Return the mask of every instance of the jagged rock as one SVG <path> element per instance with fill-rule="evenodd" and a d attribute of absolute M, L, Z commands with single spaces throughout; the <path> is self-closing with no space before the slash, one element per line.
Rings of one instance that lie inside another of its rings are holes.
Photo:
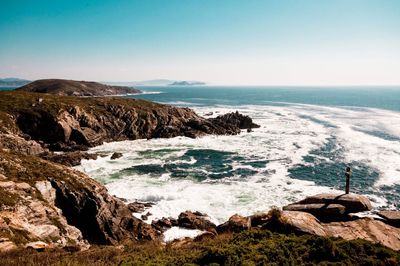
<path fill-rule="evenodd" d="M 358 220 L 343 222 L 335 222 L 324 224 L 322 224 L 324 230 L 327 236 L 340 237 L 347 240 L 351 240 L 360 238 L 366 240 L 384 245 L 394 250 L 400 250 L 400 229 L 386 224 L 381 221 L 375 220 L 368 218 L 358 219 Z"/>
<path fill-rule="evenodd" d="M 190 109 L 168 106 L 135 99 L 119 98 L 80 98 L 56 96 L 44 94 L 42 103 L 32 108 L 30 104 L 37 101 L 33 93 L 14 92 L 0 92 L 0 97 L 6 97 L 8 105 L 0 106 L 0 110 L 4 115 L 12 117 L 4 130 L 14 131 L 14 135 L 24 135 L 37 142 L 42 141 L 46 147 L 53 151 L 71 151 L 82 150 L 111 141 L 158 138 L 167 138 L 179 136 L 184 136 L 193 138 L 209 134 L 224 135 L 239 134 L 241 129 L 257 127 L 250 117 L 242 115 L 237 112 L 207 119 L 199 116 Z M 13 102 L 23 103 L 13 106 Z"/>
<path fill-rule="evenodd" d="M 114 152 L 111 157 L 111 160 L 114 160 L 119 158 L 123 156 L 123 154 L 119 152 Z"/>
<path fill-rule="evenodd" d="M 82 159 L 91 160 L 96 160 L 98 155 L 94 154 L 90 154 L 86 152 L 76 151 L 74 152 L 65 152 L 61 154 L 51 153 L 46 153 L 40 154 L 40 157 L 47 160 L 58 163 L 68 166 L 75 166 L 80 165 Z"/>
<path fill-rule="evenodd" d="M 400 211 L 393 211 L 387 210 L 389 211 L 382 211 L 378 212 L 378 215 L 383 218 L 384 218 L 384 222 L 391 225 L 399 228 L 400 226 Z"/>
<path fill-rule="evenodd" d="M 185 228 L 192 229 L 206 230 L 211 229 L 215 229 L 216 225 L 209 221 L 204 214 L 197 212 L 185 211 L 180 214 L 178 218 L 178 225 Z"/>
<path fill-rule="evenodd" d="M 300 204 L 304 205 L 313 204 L 337 204 L 341 205 L 345 207 L 345 213 L 354 213 L 372 210 L 372 206 L 370 202 L 367 197 L 360 195 L 351 193 L 349 194 L 337 194 L 324 193 L 311 196 L 294 204 Z"/>
<path fill-rule="evenodd" d="M 128 209 L 133 213 L 141 213 L 145 211 L 147 209 L 153 206 L 154 204 L 155 203 L 147 202 L 142 202 L 137 201 L 127 204 Z"/>
<path fill-rule="evenodd" d="M 330 221 L 339 219 L 343 219 L 346 209 L 343 205 L 337 204 L 322 204 L 314 203 L 312 204 L 291 204 L 287 206 L 283 207 L 283 210 L 288 211 L 298 211 L 307 212 L 317 217 L 318 219 L 323 220 L 330 220 Z"/>
<path fill-rule="evenodd" d="M 36 242 L 31 242 L 25 245 L 26 248 L 30 248 L 38 251 L 43 251 L 44 249 L 49 247 L 50 246 L 46 243 L 42 241 L 34 241 Z"/>
<path fill-rule="evenodd" d="M 0 148 L 7 149 L 29 155 L 37 155 L 45 152 L 48 151 L 44 148 L 37 142 L 33 140 L 25 139 L 23 137 L 13 134 L 5 133 L 7 134 L 1 134 L 0 132 Z"/>
<path fill-rule="evenodd" d="M 151 226 L 132 216 L 131 212 L 125 204 L 120 200 L 109 195 L 105 187 L 94 180 L 81 174 L 80 180 L 76 180 L 74 185 L 54 179 L 51 180 L 52 185 L 56 190 L 56 202 L 58 207 L 62 210 L 64 215 L 70 224 L 76 226 L 90 243 L 103 244 L 116 244 L 125 240 L 154 240 L 158 238 L 157 232 Z M 77 185 L 81 186 L 80 191 L 75 188 Z"/>
<path fill-rule="evenodd" d="M 141 215 L 141 219 L 145 221 L 146 219 L 147 221 L 148 217 L 152 215 L 150 212 L 146 212 L 148 213 Z"/>
<path fill-rule="evenodd" d="M 241 232 L 241 231 L 250 229 L 251 225 L 251 219 L 248 217 L 244 217 L 237 214 L 231 216 L 228 221 L 218 226 L 217 227 L 217 233 L 234 232 Z"/>
<path fill-rule="evenodd" d="M 223 124 L 232 125 L 239 128 L 240 129 L 244 129 L 259 128 L 260 126 L 254 123 L 253 122 L 251 118 L 247 116 L 245 116 L 236 111 L 237 112 L 230 113 L 216 117 L 217 118 L 213 118 L 209 119 L 215 123 Z"/>
<path fill-rule="evenodd" d="M 259 227 L 266 223 L 271 217 L 271 215 L 265 212 L 261 212 L 257 213 L 248 217 L 250 220 L 251 227 Z"/>
<path fill-rule="evenodd" d="M 172 219 L 171 218 L 167 218 L 163 217 L 163 218 L 156 220 L 152 221 L 151 225 L 159 231 L 163 232 L 172 227 L 173 225 L 174 227 L 174 222 L 170 220 Z M 177 223 L 176 220 L 175 221 L 175 223 Z"/>

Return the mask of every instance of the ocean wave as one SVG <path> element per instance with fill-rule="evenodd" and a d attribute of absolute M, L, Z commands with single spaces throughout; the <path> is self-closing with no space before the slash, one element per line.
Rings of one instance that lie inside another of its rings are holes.
<path fill-rule="evenodd" d="M 196 210 L 208 213 L 214 222 L 219 223 L 236 213 L 247 215 L 259 211 L 264 211 L 273 206 L 281 206 L 313 194 L 332 191 L 337 192 L 342 188 L 342 168 L 347 165 L 354 167 L 354 176 L 358 174 L 360 179 L 354 184 L 354 188 L 368 196 L 373 202 L 374 206 L 391 206 L 400 200 L 398 195 L 387 196 L 382 188 L 400 184 L 400 141 L 370 132 L 383 132 L 392 136 L 400 136 L 400 116 L 398 112 L 369 108 L 346 108 L 296 104 L 281 106 L 270 106 L 251 105 L 234 107 L 230 106 L 195 106 L 195 111 L 201 114 L 211 112 L 218 114 L 239 110 L 238 111 L 253 118 L 254 122 L 262 126 L 251 133 L 244 132 L 236 136 L 207 136 L 196 139 L 181 137 L 166 139 L 139 140 L 108 143 L 91 149 L 91 152 L 111 154 L 117 150 L 125 155 L 117 160 L 113 161 L 106 157 L 91 161 L 83 161 L 79 168 L 93 177 L 106 183 L 111 193 L 129 199 L 152 200 L 158 203 L 150 209 L 153 218 L 176 217 L 184 210 Z M 159 166 L 153 174 L 148 172 L 150 167 L 115 175 L 127 168 L 150 164 Z M 302 179 L 296 178 L 291 170 L 302 166 Z M 193 174 L 198 175 L 202 178 L 193 178 Z M 366 176 L 363 184 L 362 175 Z"/>

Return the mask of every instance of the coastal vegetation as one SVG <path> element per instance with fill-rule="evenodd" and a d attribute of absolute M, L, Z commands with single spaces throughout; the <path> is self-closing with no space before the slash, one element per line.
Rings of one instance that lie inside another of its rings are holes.
<path fill-rule="evenodd" d="M 0 248 L 0 265 L 231 265 L 306 264 L 330 264 L 397 265 L 400 261 L 400 229 L 377 220 L 351 218 L 350 213 L 371 210 L 370 200 L 360 195 L 341 196 L 320 194 L 285 207 L 285 211 L 275 208 L 268 212 L 245 217 L 234 215 L 226 222 L 218 226 L 207 220 L 207 215 L 189 210 L 180 214 L 177 219 L 168 217 L 149 224 L 131 215 L 147 203 L 140 203 L 136 206 L 109 194 L 105 186 L 82 173 L 69 167 L 68 155 L 74 155 L 104 142 L 133 139 L 184 136 L 193 138 L 208 134 L 225 135 L 239 134 L 242 129 L 257 128 L 250 117 L 234 112 L 207 119 L 199 116 L 189 108 L 181 108 L 140 100 L 116 97 L 86 97 L 64 96 L 22 91 L 2 91 L 0 95 Z M 163 233 L 173 226 L 202 230 L 203 234 L 193 239 L 186 238 L 167 243 L 163 243 Z M 63 157 L 53 151 L 62 151 Z M 115 160 L 124 154 L 115 154 Z M 340 219 L 334 221 L 331 216 Z"/>
<path fill-rule="evenodd" d="M 76 252 L 70 252 L 63 250 L 57 250 L 38 252 L 31 250 L 18 250 L 0 255 L 0 265 L 7 265 L 216 265 L 344 265 L 397 265 L 400 261 L 400 253 L 391 250 L 378 244 L 373 244 L 364 240 L 347 241 L 339 238 L 330 238 L 306 235 L 285 234 L 273 233 L 267 230 L 256 229 L 239 233 L 229 233 L 220 235 L 214 239 L 208 239 L 198 242 L 190 242 L 185 245 L 178 245 L 180 242 L 173 242 L 165 246 L 154 242 L 131 245 L 127 245 L 123 247 L 101 246 L 95 246 L 86 251 Z"/>

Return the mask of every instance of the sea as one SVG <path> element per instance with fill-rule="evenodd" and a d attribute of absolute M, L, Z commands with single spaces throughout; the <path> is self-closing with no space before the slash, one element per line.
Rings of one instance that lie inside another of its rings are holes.
<path fill-rule="evenodd" d="M 292 87 L 212 86 L 166 86 L 162 87 L 141 87 L 145 94 L 128 96 L 176 106 L 191 107 L 201 116 L 212 117 L 236 111 L 249 116 L 260 126 L 249 133 L 245 130 L 235 136 L 207 136 L 194 139 L 183 137 L 167 139 L 146 139 L 106 143 L 89 150 L 106 156 L 93 160 L 83 160 L 78 169 L 106 185 L 111 194 L 133 201 L 152 202 L 156 204 L 145 212 L 150 212 L 149 221 L 163 217 L 176 217 L 182 212 L 188 210 L 204 212 L 217 224 L 224 222 L 233 214 L 249 215 L 268 210 L 274 206 L 281 207 L 310 195 L 327 192 L 342 193 L 345 186 L 345 169 L 348 165 L 352 169 L 351 192 L 366 195 L 372 202 L 374 209 L 400 209 L 400 87 L 361 86 L 357 87 Z M 116 160 L 109 159 L 114 152 L 122 152 L 124 156 Z"/>

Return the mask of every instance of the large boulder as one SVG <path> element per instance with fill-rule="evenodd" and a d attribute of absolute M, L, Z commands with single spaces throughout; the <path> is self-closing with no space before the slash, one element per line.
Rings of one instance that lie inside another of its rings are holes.
<path fill-rule="evenodd" d="M 354 213 L 372 210 L 372 206 L 368 198 L 362 195 L 354 194 L 353 193 L 349 194 L 339 194 L 327 193 L 318 194 L 313 196 L 308 197 L 294 204 L 308 205 L 311 204 L 323 204 L 327 206 L 320 205 L 324 208 L 327 208 L 331 204 L 336 204 L 341 205 L 345 207 L 345 213 Z M 311 208 L 314 209 L 316 208 Z"/>
<path fill-rule="evenodd" d="M 321 220 L 331 220 L 342 219 L 346 211 L 346 209 L 343 205 L 339 204 L 331 204 L 316 203 L 312 204 L 291 204 L 287 206 L 283 207 L 283 210 L 288 211 L 297 211 L 306 212 L 311 214 L 317 217 Z"/>
<path fill-rule="evenodd" d="M 383 218 L 384 218 L 384 222 L 386 222 L 386 223 L 396 227 L 400 227 L 400 211 L 395 211 L 385 210 L 387 211 L 382 211 L 378 212 L 378 215 Z"/>
<path fill-rule="evenodd" d="M 323 230 L 326 232 L 327 236 L 340 237 L 347 240 L 362 239 L 370 241 L 375 243 L 379 243 L 395 250 L 400 250 L 400 229 L 386 224 L 381 221 L 375 220 L 369 218 L 365 218 L 352 221 L 340 222 L 334 222 L 330 223 L 322 224 Z"/>
<path fill-rule="evenodd" d="M 207 230 L 215 229 L 216 225 L 207 219 L 207 216 L 199 212 L 197 212 L 185 211 L 180 214 L 178 218 L 178 226 L 190 229 Z"/>
<path fill-rule="evenodd" d="M 282 211 L 280 220 L 283 224 L 287 226 L 292 230 L 298 233 L 310 234 L 315 235 L 322 236 L 326 236 L 326 233 L 317 218 L 309 213 L 296 211 Z"/>
<path fill-rule="evenodd" d="M 284 233 L 312 234 L 314 235 L 325 236 L 326 234 L 323 229 L 318 219 L 314 216 L 306 212 L 296 211 L 281 211 L 277 209 L 273 209 L 266 213 L 258 213 L 249 217 L 252 227 L 259 227 L 273 231 Z"/>
<path fill-rule="evenodd" d="M 251 228 L 251 219 L 248 217 L 244 217 L 237 214 L 231 216 L 228 221 L 222 224 L 217 227 L 217 233 L 234 232 L 240 232 L 244 230 L 247 230 Z"/>

